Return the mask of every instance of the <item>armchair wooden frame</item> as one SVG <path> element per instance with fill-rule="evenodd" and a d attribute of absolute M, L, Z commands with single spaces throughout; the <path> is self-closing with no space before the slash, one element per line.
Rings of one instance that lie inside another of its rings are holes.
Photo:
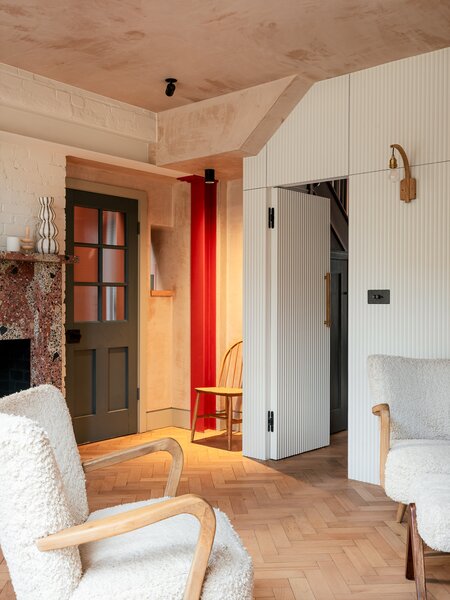
<path fill-rule="evenodd" d="M 50 551 L 95 541 L 126 533 L 169 518 L 181 514 L 190 514 L 196 517 L 200 524 L 200 531 L 183 598 L 187 600 L 199 600 L 207 566 L 215 535 L 216 523 L 214 511 L 207 501 L 195 495 L 188 494 L 182 496 L 94 521 L 66 529 L 59 532 L 37 540 L 36 545 L 40 551 Z"/>
<path fill-rule="evenodd" d="M 372 413 L 380 417 L 381 421 L 380 426 L 380 482 L 383 488 L 385 487 L 385 467 L 387 458 L 390 448 L 390 406 L 386 403 L 376 405 L 372 409 Z M 399 503 L 397 513 L 397 522 L 401 523 L 405 514 L 407 506 L 403 503 Z"/>
<path fill-rule="evenodd" d="M 83 468 L 86 473 L 92 471 L 103 468 L 155 452 L 166 451 L 170 453 L 172 457 L 172 462 L 164 494 L 166 496 L 176 496 L 177 491 L 182 472 L 184 460 L 183 450 L 178 442 L 172 438 L 162 438 L 157 440 L 152 441 L 130 448 L 110 453 L 97 458 L 87 460 L 82 463 Z"/>
<path fill-rule="evenodd" d="M 409 509 L 408 528 L 406 550 L 406 564 L 405 575 L 408 580 L 414 580 L 416 585 L 417 600 L 426 600 L 427 596 L 425 572 L 424 549 L 423 541 L 418 532 L 417 523 L 416 508 L 415 504 L 410 504 Z"/>
<path fill-rule="evenodd" d="M 172 517 L 181 514 L 190 514 L 196 517 L 200 524 L 200 530 L 183 598 L 187 600 L 199 600 L 215 534 L 216 524 L 215 512 L 207 501 L 193 494 L 188 494 L 182 496 L 132 510 L 105 518 L 75 526 L 36 540 L 37 549 L 44 552 L 83 544 L 123 534 Z M 172 456 L 172 462 L 164 494 L 175 497 L 183 468 L 183 451 L 178 442 L 171 438 L 164 438 L 139 445 L 135 447 L 110 453 L 100 457 L 87 460 L 82 463 L 85 472 L 89 472 L 158 451 L 168 451 Z"/>
<path fill-rule="evenodd" d="M 426 557 L 445 556 L 450 556 L 450 553 L 431 550 L 427 548 L 426 544 L 422 539 L 418 530 L 416 504 L 410 503 L 408 509 L 408 525 L 406 550 L 405 573 L 406 579 L 415 581 L 417 600 L 427 600 L 427 590 L 426 581 L 425 560 Z"/>

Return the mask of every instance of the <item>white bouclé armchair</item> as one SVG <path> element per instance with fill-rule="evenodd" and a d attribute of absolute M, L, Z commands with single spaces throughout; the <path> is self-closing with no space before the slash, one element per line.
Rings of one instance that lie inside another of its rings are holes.
<path fill-rule="evenodd" d="M 416 501 L 417 482 L 426 474 L 450 475 L 450 360 L 442 359 L 415 359 L 396 356 L 375 355 L 368 358 L 368 374 L 372 398 L 377 404 L 371 411 L 381 418 L 380 459 L 380 480 L 385 489 L 387 495 L 400 504 L 397 516 L 398 521 L 402 520 L 407 505 Z"/>
<path fill-rule="evenodd" d="M 18 600 L 162 600 L 166 599 L 251 600 L 253 573 L 251 560 L 226 516 L 199 497 L 190 494 L 174 498 L 163 498 L 108 508 L 89 514 L 84 472 L 161 450 L 171 452 L 173 460 L 165 495 L 174 496 L 181 473 L 183 458 L 181 448 L 175 440 L 168 439 L 149 442 L 140 446 L 81 463 L 67 407 L 61 393 L 53 386 L 41 386 L 0 399 L 0 542 Z"/>

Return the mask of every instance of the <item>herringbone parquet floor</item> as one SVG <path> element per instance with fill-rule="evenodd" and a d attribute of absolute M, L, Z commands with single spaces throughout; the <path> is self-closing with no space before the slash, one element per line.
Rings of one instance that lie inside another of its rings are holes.
<path fill-rule="evenodd" d="M 414 585 L 403 578 L 405 526 L 395 523 L 396 508 L 379 487 L 346 480 L 346 435 L 334 435 L 331 447 L 281 461 L 262 463 L 244 458 L 240 451 L 226 452 L 224 436 L 208 436 L 195 444 L 190 444 L 188 431 L 171 428 L 89 445 L 81 448 L 82 457 L 87 458 L 159 437 L 170 436 L 180 440 L 185 452 L 185 466 L 179 494 L 190 492 L 201 495 L 228 514 L 254 560 L 255 572 L 255 598 L 282 600 L 403 600 L 416 598 Z M 154 497 L 162 496 L 170 459 L 164 453 L 145 457 L 88 474 L 88 491 L 91 509 Z M 450 557 L 427 558 L 427 572 L 430 600 L 450 600 Z M 14 596 L 4 561 L 0 564 L 0 600 L 12 600 Z M 238 437 L 234 439 L 235 448 L 241 443 Z"/>

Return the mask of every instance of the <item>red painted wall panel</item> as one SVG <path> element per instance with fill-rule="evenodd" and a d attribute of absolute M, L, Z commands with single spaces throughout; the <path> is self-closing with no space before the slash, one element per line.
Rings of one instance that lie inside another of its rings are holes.
<path fill-rule="evenodd" d="M 194 388 L 200 386 L 214 386 L 216 382 L 216 223 L 217 219 L 216 206 L 216 184 L 205 185 L 203 177 L 192 176 L 181 179 L 191 184 L 191 420 L 196 394 Z M 215 397 L 202 396 L 199 408 L 199 413 L 215 411 Z M 198 419 L 197 424 L 197 430 L 202 432 L 206 428 L 215 429 L 215 419 Z"/>

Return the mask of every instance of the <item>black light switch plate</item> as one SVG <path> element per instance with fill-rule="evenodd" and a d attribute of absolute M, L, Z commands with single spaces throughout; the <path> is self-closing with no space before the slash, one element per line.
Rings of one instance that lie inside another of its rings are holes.
<path fill-rule="evenodd" d="M 390 304 L 390 290 L 368 290 L 368 304 Z"/>

